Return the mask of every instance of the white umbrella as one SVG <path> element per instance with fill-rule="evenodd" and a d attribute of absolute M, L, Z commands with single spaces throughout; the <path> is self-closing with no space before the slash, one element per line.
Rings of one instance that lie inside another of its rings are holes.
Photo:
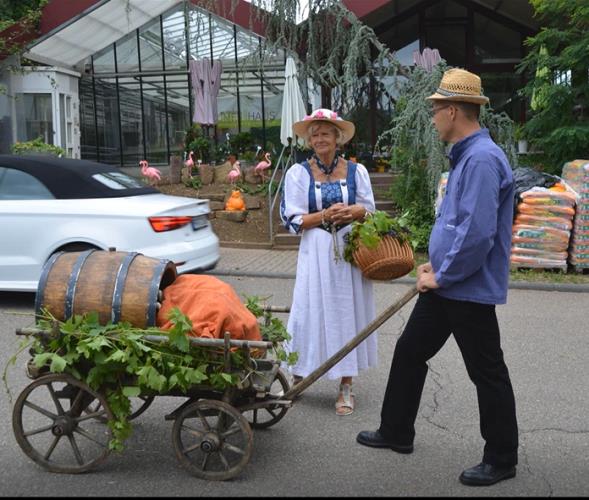
<path fill-rule="evenodd" d="M 306 108 L 303 101 L 297 77 L 297 71 L 295 62 L 292 57 L 288 57 L 286 62 L 285 75 L 285 80 L 283 93 L 280 136 L 281 142 L 284 146 L 289 146 L 288 138 L 294 139 L 292 128 L 293 123 L 302 120 L 306 115 Z"/>

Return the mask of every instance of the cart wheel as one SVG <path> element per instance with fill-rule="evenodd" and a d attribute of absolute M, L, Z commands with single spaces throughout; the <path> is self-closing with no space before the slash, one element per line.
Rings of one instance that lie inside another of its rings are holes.
<path fill-rule="evenodd" d="M 109 454 L 109 444 L 112 434 L 106 422 L 113 419 L 113 415 L 104 397 L 85 384 L 66 374 L 50 374 L 38 378 L 26 387 L 18 397 L 13 410 L 13 431 L 20 447 L 31 459 L 44 468 L 52 472 L 65 473 L 81 473 L 91 469 L 103 461 Z M 95 413 L 84 413 L 90 403 L 96 400 L 100 402 L 101 408 Z"/>
<path fill-rule="evenodd" d="M 225 480 L 238 476 L 249 460 L 253 446 L 253 434 L 247 420 L 232 406 L 222 401 L 202 399 L 187 406 L 176 417 L 172 433 L 173 446 L 180 463 L 196 477 L 209 480 Z"/>
<path fill-rule="evenodd" d="M 244 411 L 243 414 L 250 424 L 252 428 L 259 429 L 268 428 L 281 420 L 288 410 L 288 407 L 269 404 L 267 407 L 251 410 Z M 289 390 L 290 386 L 288 379 L 282 370 L 278 370 L 276 377 L 270 388 L 269 395 L 276 397 L 283 396 Z"/>
<path fill-rule="evenodd" d="M 129 398 L 131 403 L 131 413 L 129 417 L 128 416 L 128 421 L 133 420 L 145 412 L 152 403 L 156 396 L 138 396 Z M 95 400 L 83 411 L 88 414 L 92 413 L 94 414 L 98 413 L 102 407 L 102 402 Z M 106 423 L 106 416 L 95 417 L 101 419 Z"/>

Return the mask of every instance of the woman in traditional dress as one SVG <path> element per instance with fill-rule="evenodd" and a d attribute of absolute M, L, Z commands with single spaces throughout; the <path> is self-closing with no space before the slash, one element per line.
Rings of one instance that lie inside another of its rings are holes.
<path fill-rule="evenodd" d="M 304 139 L 313 152 L 312 158 L 302 163 L 296 163 L 289 168 L 285 177 L 283 197 L 281 203 L 281 218 L 286 228 L 291 232 L 302 235 L 298 256 L 296 279 L 287 329 L 292 338 L 288 348 L 299 354 L 298 362 L 291 368 L 295 383 L 312 372 L 347 343 L 375 317 L 372 283 L 363 277 L 359 269 L 343 260 L 344 236 L 350 231 L 353 220 L 362 220 L 367 213 L 375 212 L 375 205 L 368 172 L 362 164 L 347 161 L 338 154 L 338 148 L 350 140 L 355 132 L 355 124 L 344 120 L 331 110 L 319 109 L 293 125 L 294 134 Z M 361 371 L 377 364 L 377 339 L 374 333 L 326 373 L 329 380 L 340 379 L 339 391 L 335 406 L 337 415 L 349 415 L 354 411 L 355 401 L 352 391 L 352 379 Z"/>

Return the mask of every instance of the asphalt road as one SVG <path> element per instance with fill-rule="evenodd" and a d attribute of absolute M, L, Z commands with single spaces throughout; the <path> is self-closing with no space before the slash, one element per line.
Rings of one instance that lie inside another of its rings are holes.
<path fill-rule="evenodd" d="M 356 444 L 357 431 L 377 428 L 381 402 L 394 345 L 411 310 L 413 301 L 383 325 L 379 332 L 379 366 L 356 378 L 357 409 L 351 416 L 337 417 L 333 408 L 338 382 L 321 379 L 310 387 L 279 423 L 267 430 L 255 431 L 253 456 L 240 476 L 227 482 L 203 481 L 188 474 L 177 462 L 171 444 L 172 422 L 162 419 L 182 401 L 177 398 L 160 397 L 135 423 L 134 433 L 121 454 L 113 454 L 94 471 L 79 475 L 52 474 L 35 465 L 19 448 L 12 432 L 11 404 L 4 389 L 0 398 L 0 421 L 4 423 L 0 439 L 0 496 L 407 496 L 589 496 L 589 328 L 588 324 L 589 294 L 581 293 L 510 290 L 508 305 L 497 307 L 505 355 L 515 390 L 520 433 L 520 460 L 516 478 L 485 488 L 472 489 L 457 482 L 460 471 L 479 462 L 482 452 L 475 391 L 467 376 L 456 343 L 451 339 L 431 362 L 416 427 L 415 453 L 403 456 L 386 449 L 374 450 Z M 14 334 L 16 327 L 32 325 L 33 294 L 0 293 L 0 366 L 4 366 L 21 341 Z M 238 277 L 221 277 L 241 294 L 267 296 L 272 305 L 289 305 L 293 280 Z M 383 310 L 407 290 L 408 284 L 380 284 L 376 285 L 377 311 Z M 29 384 L 22 368 L 28 356 L 22 354 L 7 375 L 13 399 Z"/>

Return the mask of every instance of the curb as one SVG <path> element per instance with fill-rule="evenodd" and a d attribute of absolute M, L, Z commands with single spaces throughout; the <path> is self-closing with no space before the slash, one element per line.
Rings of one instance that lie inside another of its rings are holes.
<path fill-rule="evenodd" d="M 589 292 L 589 285 L 581 284 L 539 283 L 535 282 L 521 281 L 510 281 L 509 285 L 509 289 L 519 290 L 542 291 L 570 292 L 575 293 L 585 293 Z M 290 279 L 295 279 L 295 273 L 284 273 L 257 271 L 242 271 L 226 269 L 212 269 L 205 273 L 218 276 L 248 277 L 257 278 Z M 416 278 L 403 277 L 392 281 L 383 281 L 378 283 L 385 284 L 416 284 Z"/>

